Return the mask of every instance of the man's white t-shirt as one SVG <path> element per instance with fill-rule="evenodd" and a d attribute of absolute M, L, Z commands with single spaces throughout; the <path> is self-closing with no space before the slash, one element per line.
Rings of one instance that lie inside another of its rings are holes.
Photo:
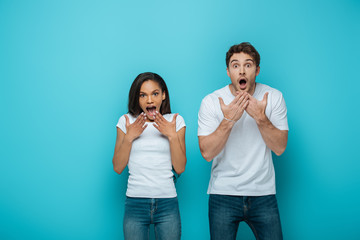
<path fill-rule="evenodd" d="M 177 196 L 173 178 L 173 176 L 170 149 L 170 145 L 167 137 L 162 134 L 153 126 L 153 122 L 146 122 L 147 126 L 141 135 L 133 141 L 128 163 L 129 176 L 126 196 L 131 197 L 156 198 L 171 198 Z M 126 120 L 123 114 L 119 120 L 117 125 L 126 135 Z M 176 119 L 176 131 L 178 131 L 185 126 L 184 120 L 179 114 Z M 174 114 L 165 114 L 164 117 L 167 121 L 172 121 Z M 137 119 L 130 114 L 127 114 L 130 124 Z"/>
<path fill-rule="evenodd" d="M 276 193 L 275 182 L 275 175 L 271 151 L 266 145 L 262 137 L 255 120 L 244 111 L 243 115 L 235 124 L 223 149 L 213 160 L 210 180 L 208 190 L 208 194 L 232 195 L 243 196 L 262 196 Z M 224 117 L 220 107 L 219 98 L 220 96 L 227 106 L 235 97 L 230 90 L 228 85 L 206 96 L 202 101 L 198 117 L 198 136 L 206 136 L 214 132 L 218 127 Z M 284 99 L 281 92 L 264 84 L 257 83 L 253 97 L 261 101 L 265 93 L 269 92 L 266 110 L 265 111 L 266 115 L 274 126 L 281 130 L 288 130 L 287 115 L 287 111 Z"/>

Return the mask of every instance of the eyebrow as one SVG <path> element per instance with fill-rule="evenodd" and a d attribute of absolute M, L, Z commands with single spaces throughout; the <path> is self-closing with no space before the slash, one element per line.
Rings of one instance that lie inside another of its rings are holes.
<path fill-rule="evenodd" d="M 254 62 L 254 60 L 250 59 L 246 59 L 245 62 L 249 61 Z M 231 63 L 236 61 L 237 62 L 239 61 L 237 59 L 233 59 L 231 62 Z"/>
<path fill-rule="evenodd" d="M 153 93 L 157 91 L 160 91 L 160 89 L 156 89 L 151 92 L 152 93 Z M 140 91 L 140 94 L 146 94 L 146 92 Z"/>

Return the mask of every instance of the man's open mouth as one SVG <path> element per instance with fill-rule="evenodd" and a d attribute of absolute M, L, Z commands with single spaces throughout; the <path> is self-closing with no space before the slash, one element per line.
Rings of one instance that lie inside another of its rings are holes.
<path fill-rule="evenodd" d="M 239 82 L 240 88 L 245 88 L 246 87 L 246 83 L 247 83 L 245 79 L 241 79 Z"/>
<path fill-rule="evenodd" d="M 151 115 L 155 115 L 156 109 L 156 107 L 155 106 L 151 106 L 146 108 L 147 112 Z"/>

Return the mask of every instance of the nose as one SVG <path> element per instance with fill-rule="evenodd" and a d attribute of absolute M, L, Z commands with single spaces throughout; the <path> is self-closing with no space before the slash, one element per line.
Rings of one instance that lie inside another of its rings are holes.
<path fill-rule="evenodd" d="M 244 75 L 245 73 L 245 68 L 242 66 L 241 65 L 239 72 L 240 75 Z"/>
<path fill-rule="evenodd" d="M 149 96 L 148 94 L 147 103 L 152 103 L 152 99 L 150 94 Z"/>

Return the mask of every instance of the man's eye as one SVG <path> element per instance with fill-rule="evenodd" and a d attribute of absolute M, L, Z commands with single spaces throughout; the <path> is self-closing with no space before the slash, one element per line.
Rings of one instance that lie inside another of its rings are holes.
<path fill-rule="evenodd" d="M 246 64 L 246 67 L 251 67 L 251 64 Z"/>
<path fill-rule="evenodd" d="M 233 68 L 237 68 L 238 66 L 239 65 L 234 65 Z"/>

